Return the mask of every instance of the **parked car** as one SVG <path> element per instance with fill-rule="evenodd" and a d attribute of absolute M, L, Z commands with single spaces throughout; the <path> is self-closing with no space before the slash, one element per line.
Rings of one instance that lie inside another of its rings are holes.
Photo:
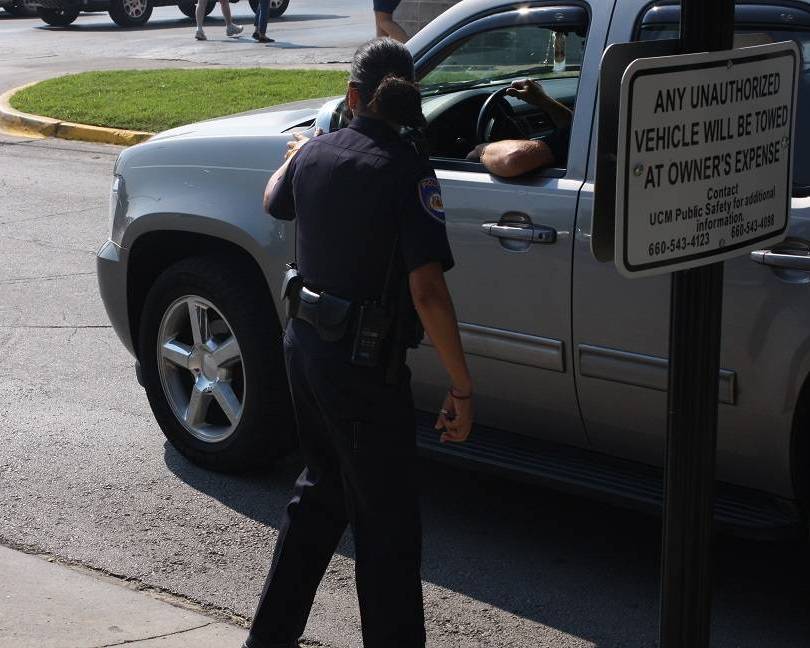
<path fill-rule="evenodd" d="M 421 83 L 431 157 L 443 191 L 447 226 L 457 265 L 448 276 L 476 389 L 476 427 L 468 443 L 440 445 L 431 425 L 446 388 L 446 378 L 428 341 L 410 355 L 416 404 L 422 413 L 418 434 L 421 447 L 438 456 L 653 510 L 661 506 L 666 425 L 669 283 L 667 277 L 625 280 L 612 265 L 595 261 L 589 246 L 594 197 L 597 81 L 602 52 L 612 43 L 677 36 L 681 10 L 674 3 L 643 0 L 560 0 L 518 5 L 508 0 L 465 0 L 437 18 L 409 41 Z M 114 170 L 110 237 L 98 252 L 99 288 L 115 331 L 132 355 L 157 422 L 171 443 L 191 460 L 217 470 L 242 470 L 285 454 L 294 444 L 281 350 L 282 318 L 278 296 L 285 263 L 292 258 L 295 224 L 274 220 L 262 212 L 262 191 L 294 132 L 330 131 L 345 125 L 340 97 L 241 114 L 175 128 L 122 152 Z M 719 425 L 717 520 L 754 534 L 806 528 L 810 489 L 810 272 L 764 265 L 747 256 L 726 263 Z M 795 149 L 795 171 L 788 240 L 778 248 L 791 259 L 807 258 L 810 238 L 810 3 L 784 0 L 771 5 L 751 1 L 737 6 L 737 30 L 775 41 L 794 39 L 803 55 Z M 554 128 L 549 118 L 530 105 L 508 98 L 511 118 L 488 108 L 487 99 L 516 78 L 540 78 L 547 92 L 575 110 L 567 165 L 504 181 L 464 157 L 479 141 L 519 136 L 543 139 Z M 492 238 L 516 228 L 554 230 L 553 244 L 535 244 L 536 237 Z"/>
<path fill-rule="evenodd" d="M 114 22 L 121 27 L 134 27 L 146 24 L 151 16 L 154 7 L 176 5 L 182 13 L 191 18 L 195 17 L 196 3 L 190 0 L 15 0 L 25 2 L 36 9 L 36 13 L 46 23 L 53 26 L 66 26 L 74 22 L 81 12 L 107 11 Z M 270 0 L 270 18 L 279 17 L 285 12 L 289 4 L 289 0 Z M 217 3 L 209 1 L 206 10 L 206 15 L 210 14 Z M 255 14 L 258 4 L 258 0 L 248 0 L 251 8 Z M 230 0 L 231 4 L 240 0 Z"/>
<path fill-rule="evenodd" d="M 31 17 L 36 15 L 36 7 L 32 4 L 31 0 L 0 0 L 0 7 L 13 16 L 18 17 Z"/>

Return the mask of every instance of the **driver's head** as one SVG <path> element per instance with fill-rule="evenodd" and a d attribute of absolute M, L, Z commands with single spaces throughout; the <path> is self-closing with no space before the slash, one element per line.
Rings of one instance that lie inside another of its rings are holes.
<path fill-rule="evenodd" d="M 370 116 L 382 119 L 399 126 L 412 127 L 424 126 L 425 121 L 421 105 L 421 97 L 415 81 L 414 63 L 411 54 L 401 43 L 389 38 L 377 38 L 366 43 L 357 50 L 353 59 L 347 95 L 347 104 L 353 114 Z"/>

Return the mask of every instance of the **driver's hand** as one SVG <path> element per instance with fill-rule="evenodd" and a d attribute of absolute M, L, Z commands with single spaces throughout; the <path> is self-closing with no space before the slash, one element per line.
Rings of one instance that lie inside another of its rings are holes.
<path fill-rule="evenodd" d="M 288 160 L 296 154 L 304 144 L 306 144 L 311 138 L 308 137 L 299 132 L 297 132 L 292 135 L 294 139 L 287 144 L 287 150 L 284 157 L 284 160 Z M 313 136 L 316 137 L 323 134 L 323 129 L 317 128 Z"/>
<path fill-rule="evenodd" d="M 480 162 L 487 144 L 488 143 L 481 143 L 469 152 L 466 156 L 466 161 Z"/>
<path fill-rule="evenodd" d="M 507 89 L 506 93 L 510 96 L 518 98 L 530 104 L 537 106 L 541 106 L 550 99 L 541 84 L 532 80 L 526 79 L 527 80 L 516 81 Z"/>

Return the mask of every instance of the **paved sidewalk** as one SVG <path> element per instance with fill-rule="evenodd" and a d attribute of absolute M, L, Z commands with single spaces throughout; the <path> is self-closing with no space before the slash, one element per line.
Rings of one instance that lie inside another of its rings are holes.
<path fill-rule="evenodd" d="M 107 579 L 0 546 L 0 648 L 98 648 L 123 645 L 141 648 L 239 648 L 246 635 L 246 630 L 171 604 L 144 592 L 133 590 Z"/>

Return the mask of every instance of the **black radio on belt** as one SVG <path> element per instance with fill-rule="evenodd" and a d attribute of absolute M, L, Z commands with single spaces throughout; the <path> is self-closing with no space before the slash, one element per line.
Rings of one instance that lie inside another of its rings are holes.
<path fill-rule="evenodd" d="M 367 301 L 360 304 L 353 343 L 351 361 L 353 365 L 364 367 L 378 367 L 384 364 L 383 355 L 387 350 L 387 343 L 390 336 L 393 322 L 392 313 L 393 284 L 392 280 L 395 267 L 398 248 L 399 236 L 395 236 L 383 286 L 381 301 Z"/>
<path fill-rule="evenodd" d="M 378 367 L 381 363 L 381 358 L 391 325 L 391 319 L 385 307 L 375 302 L 367 302 L 360 305 L 354 339 L 352 348 L 351 363 L 356 366 L 367 367 Z"/>

